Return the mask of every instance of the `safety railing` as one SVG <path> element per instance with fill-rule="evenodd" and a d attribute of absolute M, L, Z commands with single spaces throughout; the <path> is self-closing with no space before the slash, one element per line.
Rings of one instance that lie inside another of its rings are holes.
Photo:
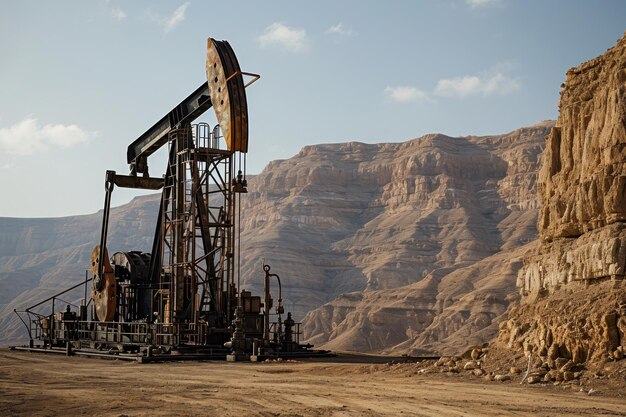
<path fill-rule="evenodd" d="M 83 306 L 86 308 L 92 300 L 87 301 L 87 284 L 93 279 L 88 277 L 88 271 L 85 271 L 85 280 L 42 301 L 29 307 L 24 310 L 20 310 L 14 309 L 14 312 L 25 326 L 31 341 L 37 338 L 41 339 L 47 335 L 43 333 L 53 334 L 54 330 L 56 307 L 61 303 L 68 306 L 80 307 Z M 81 287 L 84 287 L 83 292 L 83 300 L 85 304 L 78 305 L 61 297 Z M 50 308 L 49 313 L 44 313 L 34 310 L 46 306 L 47 303 Z M 44 328 L 45 319 L 51 327 L 48 329 Z"/>
<path fill-rule="evenodd" d="M 281 340 L 282 341 L 294 342 L 298 344 L 300 343 L 300 339 L 302 334 L 301 329 L 301 323 L 294 323 L 291 332 L 286 332 L 283 326 L 279 326 L 279 322 L 271 322 L 269 331 L 270 335 L 270 340 L 277 341 Z"/>

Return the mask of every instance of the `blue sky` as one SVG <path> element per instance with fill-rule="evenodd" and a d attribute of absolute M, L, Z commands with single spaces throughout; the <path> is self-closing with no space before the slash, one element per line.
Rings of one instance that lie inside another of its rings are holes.
<path fill-rule="evenodd" d="M 249 173 L 259 173 L 270 160 L 289 158 L 307 144 L 350 141 L 399 142 L 434 132 L 456 135 L 499 134 L 557 116 L 558 95 L 566 70 L 598 55 L 616 43 L 626 28 L 626 1 L 530 0 L 319 1 L 75 1 L 0 1 L 0 216 L 46 217 L 91 213 L 101 208 L 104 195 L 103 181 L 106 168 L 127 174 L 126 146 L 204 81 L 206 40 L 209 36 L 230 41 L 244 71 L 261 73 L 262 79 L 248 89 L 250 128 Z M 157 154 L 150 163 L 152 175 L 162 175 L 164 158 Z M 136 192 L 115 190 L 114 206 L 129 201 Z M 213 124 L 213 116 L 207 113 L 205 120 Z"/>

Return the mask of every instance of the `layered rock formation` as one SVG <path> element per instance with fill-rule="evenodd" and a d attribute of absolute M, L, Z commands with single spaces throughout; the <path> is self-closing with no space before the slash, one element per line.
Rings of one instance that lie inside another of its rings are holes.
<path fill-rule="evenodd" d="M 472 343 L 482 343 L 497 335 L 497 325 L 515 294 L 515 279 L 528 243 L 536 238 L 535 222 L 537 218 L 536 179 L 542 146 L 552 124 L 548 122 L 500 136 L 459 138 L 426 137 L 410 143 L 415 157 L 399 165 L 406 168 L 384 189 L 379 201 L 385 202 L 377 216 L 363 225 L 350 242 L 352 246 L 350 259 L 367 277 L 368 286 L 365 292 L 345 294 L 308 314 L 304 321 L 305 334 L 309 340 L 326 348 L 375 352 L 415 353 L 427 351 L 440 353 L 457 352 Z M 391 289 L 389 285 L 381 288 L 382 277 L 400 275 L 413 284 Z M 434 184 L 438 187 L 429 189 L 412 184 Z M 394 266 L 399 270 L 396 274 L 386 275 Z M 432 161 L 430 166 L 415 162 L 419 160 Z"/>
<path fill-rule="evenodd" d="M 506 310 L 514 284 L 520 254 L 504 257 L 506 266 L 491 261 L 475 264 L 499 251 L 517 248 L 536 238 L 535 222 L 538 210 L 535 187 L 539 155 L 551 124 L 545 123 L 498 136 L 459 138 L 431 135 L 403 143 L 387 144 L 346 143 L 309 146 L 289 160 L 271 162 L 259 176 L 249 179 L 249 193 L 243 197 L 241 238 L 242 244 L 241 274 L 244 289 L 260 292 L 262 284 L 261 262 L 265 260 L 282 279 L 285 308 L 298 318 L 343 294 L 365 291 L 363 298 L 380 293 L 378 301 L 358 307 L 361 319 L 333 320 L 342 329 L 366 323 L 365 318 L 393 302 L 385 299 L 388 290 L 415 285 L 424 287 L 406 298 L 402 308 L 415 309 L 409 300 L 422 299 L 423 313 L 408 313 L 412 318 L 405 323 L 415 331 L 393 338 L 384 335 L 397 324 L 396 315 L 381 315 L 372 339 L 381 340 L 369 346 L 357 340 L 351 346 L 358 350 L 384 350 L 398 344 L 409 350 L 423 329 L 428 329 L 423 342 L 433 346 L 451 336 L 450 343 L 466 343 L 465 338 L 482 341 L 484 328 L 493 335 L 493 322 Z M 0 341 L 17 338 L 22 325 L 12 313 L 13 308 L 26 307 L 83 279 L 89 255 L 99 236 L 101 214 L 58 219 L 0 219 Z M 159 197 L 147 195 L 112 211 L 109 251 L 150 249 Z M 312 320 L 304 327 L 318 341 L 335 339 L 339 332 L 323 326 L 323 320 Z M 467 272 L 448 275 L 459 268 Z M 481 274 L 489 274 L 491 278 L 482 280 Z"/>
<path fill-rule="evenodd" d="M 523 255 L 529 249 L 527 245 L 517 249 L 500 252 L 473 264 L 450 272 L 450 269 L 438 269 L 416 283 L 395 289 L 359 292 L 345 294 L 309 313 L 304 320 L 305 331 L 309 341 L 327 349 L 402 354 L 457 354 L 469 346 L 482 344 L 494 338 L 498 333 L 498 324 L 503 318 L 511 301 L 515 300 L 514 283 Z"/>
<path fill-rule="evenodd" d="M 559 102 L 559 117 L 547 140 L 545 156 L 539 179 L 539 189 L 542 206 L 538 227 L 541 238 L 548 241 L 563 237 L 575 237 L 610 224 L 626 220 L 626 37 L 603 55 L 568 71 Z"/>
<path fill-rule="evenodd" d="M 593 284 L 587 287 L 567 286 L 546 296 L 535 298 L 511 309 L 508 320 L 504 320 L 500 325 L 497 344 L 530 354 L 545 362 L 548 368 L 555 369 L 554 361 L 558 358 L 572 359 L 576 363 L 580 363 L 610 359 L 622 359 L 626 350 L 626 287 L 623 281 L 607 281 Z"/>
<path fill-rule="evenodd" d="M 518 278 L 518 285 L 522 294 L 522 307 L 511 312 L 511 320 L 503 325 L 500 337 L 501 343 L 544 355 L 549 351 L 578 362 L 613 355 L 618 346 L 626 347 L 626 335 L 623 324 L 626 301 L 626 287 L 623 280 L 626 274 L 626 36 L 603 55 L 568 71 L 559 103 L 560 115 L 548 138 L 539 179 L 539 192 L 541 211 L 538 228 L 542 243 L 526 257 Z"/>
<path fill-rule="evenodd" d="M 90 261 L 90 253 L 99 240 L 100 228 L 103 214 L 99 213 L 89 215 L 54 218 L 24 219 L 20 218 L 0 218 L 0 342 L 17 341 L 26 337 L 23 325 L 13 313 L 14 308 L 25 308 L 49 297 L 54 294 L 83 280 Z M 124 206 L 112 209 L 111 214 L 108 245 L 113 251 L 150 250 L 160 198 L 154 195 L 137 198 Z"/>

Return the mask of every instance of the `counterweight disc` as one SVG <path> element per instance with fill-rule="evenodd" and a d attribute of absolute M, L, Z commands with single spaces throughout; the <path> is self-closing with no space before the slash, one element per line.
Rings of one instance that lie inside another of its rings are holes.
<path fill-rule="evenodd" d="M 113 269 L 110 263 L 106 246 L 104 250 L 103 269 L 102 278 L 98 275 L 100 259 L 100 245 L 98 245 L 92 250 L 91 259 L 91 270 L 93 279 L 92 283 L 91 298 L 93 301 L 97 318 L 102 322 L 113 321 L 116 307 L 116 283 Z"/>

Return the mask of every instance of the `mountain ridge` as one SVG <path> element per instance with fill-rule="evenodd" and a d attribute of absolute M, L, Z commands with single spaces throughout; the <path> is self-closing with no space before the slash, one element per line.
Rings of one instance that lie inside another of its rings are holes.
<path fill-rule="evenodd" d="M 507 134 L 456 138 L 440 134 L 430 134 L 406 142 L 371 144 L 352 142 L 306 146 L 292 158 L 270 162 L 261 173 L 249 179 L 249 192 L 242 203 L 242 288 L 258 292 L 262 287 L 261 260 L 265 259 L 283 279 L 285 306 L 298 318 L 346 293 L 379 290 L 389 290 L 413 284 L 438 271 L 467 267 L 508 247 L 517 248 L 532 239 L 537 206 L 531 195 L 534 190 L 537 164 L 547 126 L 521 128 Z M 0 218 L 0 295 L 0 324 L 2 341 L 20 338 L 20 324 L 12 315 L 13 308 L 22 307 L 82 279 L 90 251 L 99 239 L 101 214 L 39 219 Z M 109 251 L 150 250 L 159 195 L 135 197 L 129 204 L 112 209 Z"/>

